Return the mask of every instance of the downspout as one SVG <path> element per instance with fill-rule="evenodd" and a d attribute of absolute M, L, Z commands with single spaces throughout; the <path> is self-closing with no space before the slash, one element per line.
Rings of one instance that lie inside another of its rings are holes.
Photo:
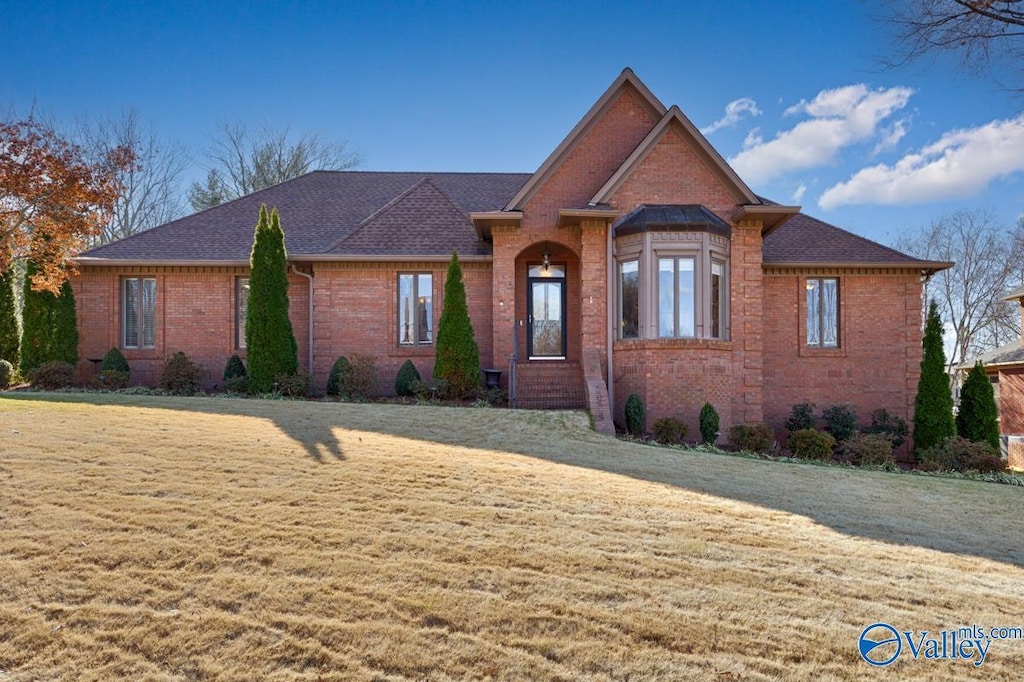
<path fill-rule="evenodd" d="M 611 221 L 608 221 L 606 243 L 606 263 L 607 279 L 606 298 L 607 318 L 606 322 L 607 368 L 607 380 L 609 412 L 613 422 L 615 413 L 613 358 L 613 345 L 615 334 L 615 314 L 617 309 L 616 300 L 616 282 L 615 278 L 616 268 L 613 259 L 613 236 L 611 226 Z"/>
<path fill-rule="evenodd" d="M 293 262 L 288 265 L 293 273 L 306 279 L 308 283 L 308 370 L 311 379 L 313 375 L 314 361 L 314 324 L 313 275 L 305 273 L 297 269 Z"/>

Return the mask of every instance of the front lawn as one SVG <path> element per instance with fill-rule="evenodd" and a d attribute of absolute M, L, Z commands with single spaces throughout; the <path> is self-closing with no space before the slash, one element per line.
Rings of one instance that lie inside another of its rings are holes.
<path fill-rule="evenodd" d="M 876 671 L 860 659 L 856 642 L 865 626 L 882 621 L 907 630 L 936 631 L 964 626 L 1024 626 L 1024 489 L 978 482 L 791 464 L 642 446 L 594 434 L 581 413 L 356 404 L 83 394 L 8 394 L 0 399 L 0 679 L 554 680 L 805 679 L 1016 679 L 1024 666 L 1024 641 L 994 641 L 981 668 L 964 661 L 914 661 L 905 653 L 895 665 Z"/>

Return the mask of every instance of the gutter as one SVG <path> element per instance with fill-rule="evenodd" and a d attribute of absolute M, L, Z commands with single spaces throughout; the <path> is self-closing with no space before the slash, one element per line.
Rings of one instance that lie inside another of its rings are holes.
<path fill-rule="evenodd" d="M 308 370 L 311 380 L 313 375 L 314 361 L 314 326 L 313 275 L 305 273 L 297 269 L 293 263 L 289 263 L 289 267 L 292 272 L 306 279 L 308 283 Z"/>

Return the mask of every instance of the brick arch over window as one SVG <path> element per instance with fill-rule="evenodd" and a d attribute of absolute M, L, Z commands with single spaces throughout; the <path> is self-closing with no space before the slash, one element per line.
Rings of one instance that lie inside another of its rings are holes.
<path fill-rule="evenodd" d="M 555 241 L 544 241 L 535 243 L 520 251 L 515 260 L 515 306 L 517 323 L 523 322 L 518 331 L 518 357 L 525 360 L 528 356 L 526 320 L 528 308 L 528 276 L 529 266 L 543 263 L 545 253 L 547 253 L 551 264 L 565 265 L 566 308 L 565 312 L 566 324 L 566 362 L 579 363 L 581 356 L 581 280 L 580 259 L 573 249 L 566 245 Z"/>

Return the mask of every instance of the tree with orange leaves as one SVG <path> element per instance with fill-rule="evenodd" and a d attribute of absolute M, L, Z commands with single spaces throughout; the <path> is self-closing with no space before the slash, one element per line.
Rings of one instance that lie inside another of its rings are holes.
<path fill-rule="evenodd" d="M 39 270 L 32 276 L 32 288 L 57 294 L 74 266 L 68 259 L 81 252 L 89 238 L 101 234 L 121 189 L 118 182 L 118 171 L 132 167 L 135 161 L 133 152 L 125 147 L 114 148 L 97 162 L 89 162 L 82 148 L 65 140 L 50 128 L 31 118 L 16 122 L 0 122 L 0 272 L 7 272 L 15 259 L 26 258 L 34 262 Z"/>

